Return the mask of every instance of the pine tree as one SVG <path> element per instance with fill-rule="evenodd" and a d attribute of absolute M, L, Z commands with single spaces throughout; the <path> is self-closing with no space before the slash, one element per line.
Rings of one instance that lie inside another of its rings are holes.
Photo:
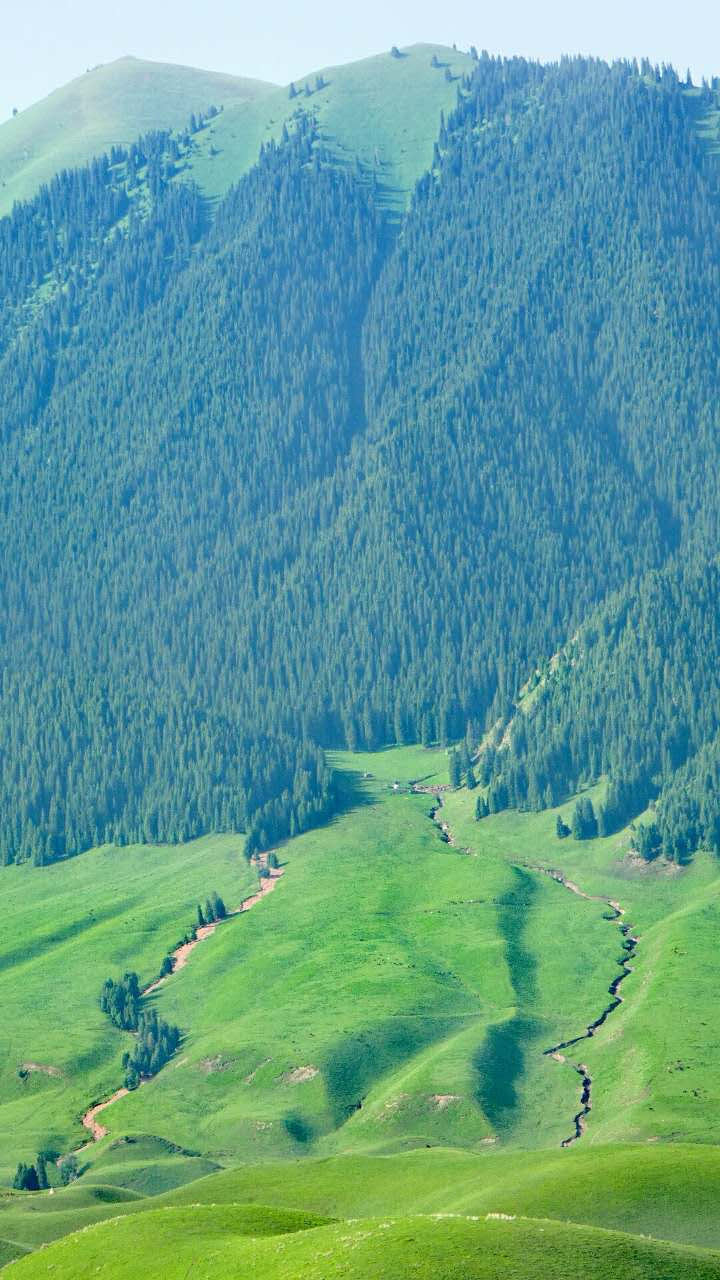
<path fill-rule="evenodd" d="M 475 820 L 478 821 L 488 816 L 489 816 L 490 810 L 487 800 L 482 795 L 478 795 L 475 808 Z"/>
<path fill-rule="evenodd" d="M 62 1159 L 60 1166 L 60 1175 L 63 1186 L 67 1186 L 77 1179 L 79 1174 L 79 1164 L 77 1158 L 74 1153 L 70 1153 Z"/>

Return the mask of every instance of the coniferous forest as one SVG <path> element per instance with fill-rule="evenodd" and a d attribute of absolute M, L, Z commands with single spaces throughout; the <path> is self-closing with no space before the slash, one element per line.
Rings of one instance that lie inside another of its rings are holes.
<path fill-rule="evenodd" d="M 720 158 L 708 141 L 717 87 L 692 87 L 668 68 L 570 58 L 551 66 L 482 56 L 458 86 L 458 107 L 442 122 L 432 162 L 402 219 L 387 211 L 372 172 L 339 161 L 302 104 L 280 140 L 264 145 L 256 167 L 214 206 L 176 172 L 189 138 L 156 132 L 82 170 L 64 173 L 0 224 L 0 397 L 2 608 L 0 623 L 0 847 L 4 860 L 51 861 L 102 842 L 178 841 L 209 831 L 246 830 L 251 851 L 315 824 L 335 803 L 326 748 L 479 739 L 494 724 L 503 726 L 476 765 L 490 809 L 552 805 L 603 774 L 610 779 L 602 829 L 620 826 L 657 801 L 648 850 L 685 859 L 697 846 L 720 847 L 720 720 L 718 586 L 720 456 L 717 383 L 720 342 Z M 534 698 L 515 704 L 529 680 Z"/>

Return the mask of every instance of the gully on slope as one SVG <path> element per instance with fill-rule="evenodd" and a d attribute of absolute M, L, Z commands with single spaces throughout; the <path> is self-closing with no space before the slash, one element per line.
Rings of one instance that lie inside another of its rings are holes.
<path fill-rule="evenodd" d="M 597 1018 L 590 1022 L 579 1035 L 550 1047 L 543 1052 L 562 1064 L 568 1061 L 563 1051 L 571 1048 L 585 1040 L 592 1038 L 607 1019 L 623 1002 L 623 998 L 619 993 L 619 986 L 634 969 L 629 961 L 636 951 L 639 939 L 624 922 L 625 910 L 617 901 L 586 893 L 559 871 L 539 866 L 527 868 L 550 876 L 554 881 L 584 900 L 604 903 L 614 913 L 608 918 L 610 923 L 617 926 L 623 937 L 623 954 L 618 961 L 620 972 L 612 981 L 608 989 L 611 1000 L 603 1009 Z M 561 1146 L 565 1149 L 582 1137 L 586 1130 L 587 1117 L 592 1109 L 592 1094 L 593 1080 L 585 1063 L 570 1063 L 582 1080 L 581 1107 L 573 1118 L 574 1132 L 562 1141 Z"/>
<path fill-rule="evenodd" d="M 607 1019 L 624 1001 L 619 992 L 620 985 L 634 969 L 629 962 L 636 950 L 639 940 L 624 921 L 625 909 L 615 900 L 586 893 L 560 871 L 542 866 L 523 863 L 517 866 L 549 876 L 558 884 L 584 900 L 601 902 L 613 912 L 608 918 L 610 924 L 617 926 L 623 938 L 623 954 L 618 961 L 620 971 L 612 981 L 608 989 L 611 1000 L 580 1034 L 546 1049 L 543 1054 L 562 1064 L 569 1062 L 564 1052 L 585 1040 L 592 1038 Z M 585 1062 L 570 1062 L 571 1067 L 581 1078 L 580 1110 L 573 1117 L 574 1132 L 562 1141 L 561 1146 L 566 1149 L 583 1136 L 587 1126 L 587 1118 L 592 1108 L 593 1079 Z M 449 790 L 448 786 L 424 787 L 417 783 L 412 786 L 413 792 L 432 794 L 435 802 L 428 815 L 438 828 L 443 841 L 457 848 L 456 841 L 446 820 L 440 815 L 443 808 L 443 792 Z M 469 854 L 470 849 L 460 850 Z"/>

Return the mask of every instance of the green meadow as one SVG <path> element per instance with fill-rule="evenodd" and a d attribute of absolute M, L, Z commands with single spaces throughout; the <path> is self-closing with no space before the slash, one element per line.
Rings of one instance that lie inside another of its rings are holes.
<path fill-rule="evenodd" d="M 0 1199 L 0 1235 L 7 1259 L 84 1228 L 81 1247 L 71 1239 L 15 1267 L 18 1273 L 78 1274 L 110 1240 L 122 1241 L 128 1214 L 150 1232 L 172 1220 L 191 1251 L 212 1236 L 219 1275 L 254 1259 L 257 1275 L 311 1275 L 318 1240 L 337 1268 L 358 1265 L 370 1276 L 388 1242 L 397 1239 L 397 1266 L 410 1229 L 418 1243 L 418 1267 L 457 1248 L 457 1267 L 520 1263 L 553 1230 L 561 1276 L 579 1224 L 597 1234 L 598 1277 L 613 1244 L 643 1276 L 660 1264 L 657 1244 L 602 1235 L 617 1230 L 703 1249 L 720 1248 L 714 1205 L 720 1192 L 713 964 L 720 884 L 714 861 L 702 854 L 686 869 L 640 864 L 629 852 L 629 833 L 592 841 L 557 840 L 554 813 L 505 813 L 475 822 L 475 792 L 445 792 L 437 818 L 449 824 L 453 843 L 443 841 L 429 794 L 413 794 L 411 784 L 446 785 L 447 752 L 409 747 L 334 756 L 340 811 L 329 824 L 286 843 L 277 853 L 284 872 L 273 892 L 241 917 L 227 921 L 148 1002 L 184 1032 L 180 1050 L 155 1078 L 102 1113 L 109 1135 L 82 1153 L 82 1177 L 51 1195 L 7 1192 Z M 0 951 L 4 1030 L 0 1103 L 5 1181 L 41 1147 L 65 1152 L 82 1141 L 81 1114 L 118 1087 L 128 1034 L 114 1030 L 99 1012 L 98 995 L 103 978 L 135 968 L 145 983 L 193 921 L 196 903 L 215 888 L 232 907 L 250 892 L 257 879 L 242 857 L 240 836 L 222 836 L 174 848 L 100 849 L 40 871 L 26 866 L 5 869 L 8 926 Z M 606 903 L 618 900 L 639 943 L 620 1006 L 594 1036 L 569 1050 L 565 1065 L 547 1057 L 545 1049 L 581 1033 L 609 1002 L 623 941 Z M 662 1275 L 718 1274 L 715 1257 L 665 1250 Z M 572 1062 L 585 1062 L 592 1079 L 592 1107 L 583 1138 L 566 1151 L 582 1087 Z M 280 1210 L 335 1220 L 393 1218 L 382 1238 L 376 1225 L 278 1224 Z M 266 1223 L 286 1233 L 270 1244 L 246 1206 L 274 1206 Z M 580 898 L 535 868 L 558 868 L 595 899 Z M 124 1276 L 121 1246 L 101 1274 Z M 507 1232 L 488 1213 L 516 1215 Z M 460 1214 L 445 1225 L 426 1214 Z"/>
<path fill-rule="evenodd" d="M 113 1028 L 98 1008 L 102 981 L 134 968 L 144 984 L 157 975 L 163 958 L 195 922 L 197 902 L 216 889 L 231 907 L 252 891 L 256 878 L 242 855 L 242 838 L 217 836 L 179 847 L 102 848 L 39 871 L 27 865 L 3 868 L 4 904 L 10 925 L 0 938 L 0 1003 L 4 1013 L 0 1038 L 0 1146 L 3 1182 L 9 1181 L 19 1160 L 31 1161 L 42 1147 L 65 1153 L 87 1136 L 79 1121 L 90 1104 L 112 1093 L 122 1083 L 121 1056 L 131 1037 Z M 243 919 L 226 921 L 217 934 L 242 929 Z"/>
<path fill-rule="evenodd" d="M 269 1210 L 250 1212 L 243 1206 L 207 1206 L 200 1209 L 164 1209 L 129 1219 L 115 1219 L 61 1241 L 47 1250 L 18 1261 L 11 1269 L 16 1276 L 81 1278 L 99 1275 L 117 1280 L 161 1274 L 171 1280 L 185 1280 L 188 1274 L 218 1277 L 251 1274 L 261 1280 L 297 1280 L 331 1276 L 402 1280 L 410 1274 L 424 1280 L 491 1280 L 501 1274 L 519 1280 L 565 1280 L 573 1275 L 599 1280 L 625 1273 L 637 1280 L 702 1280 L 720 1275 L 720 1254 L 569 1224 L 521 1218 L 479 1220 L 445 1215 L 396 1219 L 388 1217 L 315 1226 L 300 1214 L 291 1215 Z"/>

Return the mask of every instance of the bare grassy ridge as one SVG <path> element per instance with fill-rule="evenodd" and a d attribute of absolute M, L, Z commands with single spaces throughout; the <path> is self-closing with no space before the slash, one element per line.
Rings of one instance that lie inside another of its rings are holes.
<path fill-rule="evenodd" d="M 94 69 L 50 94 L 47 98 L 0 125 L 0 216 L 9 212 L 16 200 L 27 199 L 61 170 L 82 165 L 118 144 L 128 145 L 151 129 L 187 127 L 191 113 L 205 111 L 209 106 L 253 101 L 275 87 L 263 82 L 189 68 L 131 58 L 124 58 Z"/>
<path fill-rule="evenodd" d="M 10 1271 L 21 1278 L 51 1274 L 59 1279 L 99 1273 L 113 1280 L 162 1274 L 168 1280 L 185 1280 L 189 1270 L 210 1266 L 213 1277 L 253 1274 L 259 1280 L 302 1280 L 335 1274 L 367 1280 L 403 1280 L 410 1274 L 424 1280 L 492 1280 L 499 1275 L 518 1280 L 566 1280 L 573 1275 L 605 1280 L 624 1272 L 640 1280 L 705 1280 L 720 1275 L 720 1255 L 570 1224 L 528 1219 L 431 1217 L 385 1218 L 317 1226 L 302 1215 L 286 1215 L 267 1209 L 250 1212 L 243 1206 L 213 1206 L 204 1208 L 162 1210 L 130 1220 L 115 1220 L 57 1243 L 48 1250 L 17 1262 Z"/>

